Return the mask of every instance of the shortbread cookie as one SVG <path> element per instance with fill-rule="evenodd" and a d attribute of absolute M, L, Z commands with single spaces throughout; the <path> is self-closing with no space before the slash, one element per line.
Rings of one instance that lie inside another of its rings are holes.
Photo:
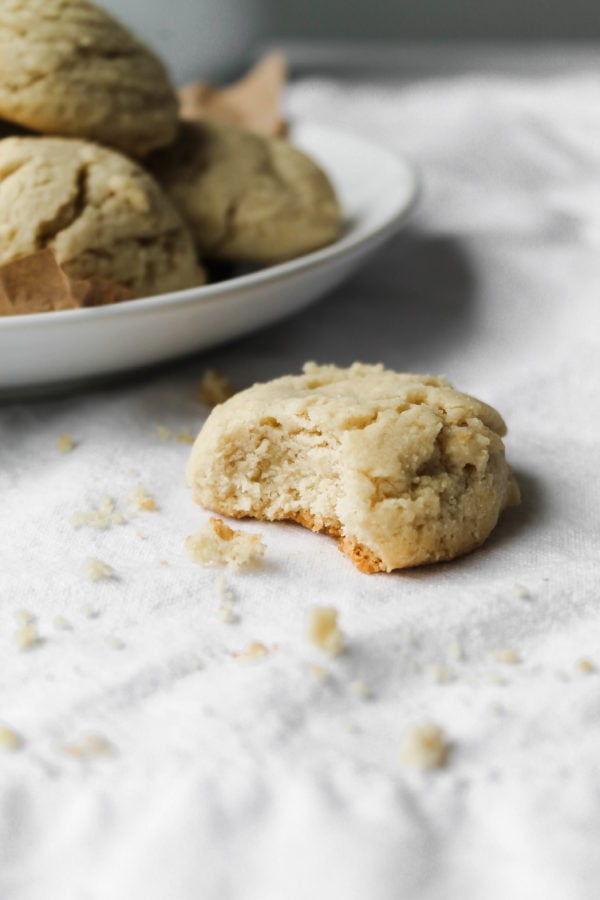
<path fill-rule="evenodd" d="M 189 223 L 201 255 L 208 258 L 233 261 L 269 263 L 295 257 L 330 243 L 338 237 L 340 228 L 340 210 L 333 187 L 325 174 L 312 160 L 285 141 L 267 138 L 232 125 L 206 121 L 183 123 L 174 146 L 152 155 L 148 162 L 160 182 Z"/>
<path fill-rule="evenodd" d="M 442 378 L 396 373 L 380 366 L 356 363 L 347 369 L 308 363 L 301 376 L 286 376 L 245 390 L 214 409 L 195 442 L 188 466 L 188 477 L 196 501 L 207 508 L 234 517 L 250 516 L 270 520 L 289 519 L 338 537 L 340 549 L 364 572 L 388 571 L 453 558 L 480 546 L 493 529 L 503 508 L 519 501 L 518 487 L 506 463 L 501 437 L 506 431 L 502 417 L 488 405 L 459 392 Z"/>
<path fill-rule="evenodd" d="M 103 10 L 85 0 L 0 0 L 0 117 L 46 134 L 89 138 L 138 156 L 172 141 L 176 134 L 178 101 L 163 64 L 149 49 Z"/>
<path fill-rule="evenodd" d="M 66 273 L 72 278 L 107 277 L 141 295 L 171 291 L 201 283 L 204 275 L 197 265 L 194 247 L 186 225 L 153 178 L 136 163 L 118 153 L 84 141 L 69 139 L 34 137 L 11 137 L 0 141 L 0 265 L 45 248 L 52 248 Z"/>

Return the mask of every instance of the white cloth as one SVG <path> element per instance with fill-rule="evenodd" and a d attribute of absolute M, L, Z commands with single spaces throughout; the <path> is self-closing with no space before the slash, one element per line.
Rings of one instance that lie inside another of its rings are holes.
<path fill-rule="evenodd" d="M 420 167 L 425 189 L 412 225 L 341 289 L 295 319 L 181 365 L 93 393 L 0 407 L 0 631 L 2 646 L 0 721 L 23 734 L 21 751 L 0 753 L 0 894 L 4 900 L 305 900 L 398 900 L 595 899 L 600 881 L 600 544 L 598 456 L 600 414 L 600 76 L 583 73 L 528 80 L 471 75 L 411 84 L 302 81 L 289 90 L 291 114 L 344 126 L 409 155 Z M 298 369 L 306 358 L 323 362 L 382 361 L 397 369 L 439 373 L 500 409 L 508 424 L 507 453 L 522 486 L 523 505 L 507 515 L 484 549 L 456 562 L 389 576 L 362 576 L 337 550 L 334 541 L 292 525 L 240 524 L 265 536 L 266 562 L 253 573 L 227 574 L 240 622 L 221 622 L 217 572 L 188 562 L 182 543 L 208 516 L 192 502 L 183 479 L 188 446 L 159 438 L 156 425 L 196 432 L 205 413 L 194 392 L 205 368 L 218 365 L 240 386 Z M 72 527 L 72 515 L 110 494 L 124 510 L 128 494 L 140 483 L 155 497 L 160 509 L 105 531 Z M 447 767 L 417 774 L 399 760 L 405 732 L 423 720 L 439 723 L 453 744 Z M 312 604 L 337 606 L 349 649 L 337 659 L 324 658 L 305 641 L 306 611 Z M 15 609 L 34 613 L 43 643 L 24 652 L 14 647 Z M 76 758 L 63 750 L 90 733 L 103 735 L 115 752 Z M 80 569 L 87 556 L 112 564 L 116 579 L 91 584 Z M 244 665 L 232 655 L 254 640 L 274 649 L 255 665 Z M 522 662 L 512 667 L 492 659 L 494 649 L 517 651 Z M 438 684 L 427 675 L 431 663 L 448 668 L 454 680 Z M 60 432 L 72 433 L 77 447 L 63 456 L 55 445 Z M 349 686 L 358 679 L 373 693 L 366 701 Z M 585 675 L 576 664 L 587 657 L 599 670 Z M 324 682 L 309 672 L 314 663 L 331 673 Z M 56 615 L 70 620 L 71 631 L 53 626 Z"/>

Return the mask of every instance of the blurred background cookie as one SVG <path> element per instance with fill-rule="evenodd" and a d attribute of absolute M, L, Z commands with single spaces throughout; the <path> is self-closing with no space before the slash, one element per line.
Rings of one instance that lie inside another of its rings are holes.
<path fill-rule="evenodd" d="M 0 0 L 0 118 L 46 134 L 89 138 L 138 156 L 170 142 L 176 134 L 177 99 L 164 66 L 148 47 L 104 11 L 83 0 Z"/>
<path fill-rule="evenodd" d="M 38 137 L 10 137 L 0 141 L 0 265 L 47 247 L 53 250 L 66 273 L 75 278 L 103 276 L 129 288 L 140 296 L 180 289 L 202 283 L 204 274 L 197 264 L 193 242 L 186 225 L 153 178 L 136 163 L 114 151 L 81 140 Z"/>
<path fill-rule="evenodd" d="M 203 121 L 182 123 L 178 138 L 173 145 L 150 156 L 147 163 L 188 222 L 201 255 L 208 258 L 241 262 L 271 263 L 295 257 L 330 243 L 340 235 L 340 211 L 334 190 L 326 174 L 307 156 L 283 140 L 270 139 L 232 125 Z"/>

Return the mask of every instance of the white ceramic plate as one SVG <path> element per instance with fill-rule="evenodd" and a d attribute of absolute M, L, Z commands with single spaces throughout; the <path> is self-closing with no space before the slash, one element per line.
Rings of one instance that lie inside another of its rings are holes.
<path fill-rule="evenodd" d="M 361 138 L 324 126 L 304 123 L 294 126 L 292 141 L 316 159 L 329 174 L 340 197 L 346 225 L 343 236 L 332 245 L 293 260 L 221 282 L 105 307 L 0 318 L 0 396 L 5 397 L 26 391 L 42 391 L 66 383 L 92 379 L 161 362 L 235 338 L 287 316 L 310 304 L 342 281 L 359 266 L 372 251 L 402 225 L 417 196 L 417 181 L 413 168 L 398 156 Z"/>

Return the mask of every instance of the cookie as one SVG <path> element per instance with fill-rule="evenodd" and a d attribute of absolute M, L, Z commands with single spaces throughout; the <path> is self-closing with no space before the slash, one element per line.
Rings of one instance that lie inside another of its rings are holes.
<path fill-rule="evenodd" d="M 505 459 L 502 437 L 506 430 L 501 416 L 491 407 L 455 389 L 442 378 L 397 373 L 376 365 L 354 364 L 347 369 L 308 363 L 300 376 L 286 376 L 245 390 L 214 409 L 197 438 L 187 467 L 195 502 L 224 515 L 272 520 L 291 519 L 309 528 L 336 536 L 341 549 L 362 572 L 388 571 L 454 558 L 481 545 L 495 526 L 502 509 L 519 501 L 518 488 Z"/>
<path fill-rule="evenodd" d="M 149 166 L 189 223 L 201 256 L 214 259 L 241 262 L 271 263 L 295 257 L 330 243 L 338 237 L 340 229 L 340 210 L 333 187 L 325 174 L 312 160 L 285 141 L 267 138 L 232 125 L 205 121 L 183 123 L 177 140 L 173 146 L 150 156 Z"/>
<path fill-rule="evenodd" d="M 153 178 L 136 163 L 116 152 L 87 142 L 71 139 L 35 137 L 10 137 L 0 141 L 0 265 L 45 248 L 53 249 L 66 273 L 73 278 L 106 277 L 130 289 L 140 296 L 186 288 L 202 282 L 203 274 L 197 264 L 192 240 L 184 222 Z"/>
<path fill-rule="evenodd" d="M 176 134 L 178 101 L 163 64 L 149 49 L 103 10 L 84 0 L 0 0 L 0 117 L 45 134 L 93 139 L 135 156 L 142 155 L 173 140 Z"/>

